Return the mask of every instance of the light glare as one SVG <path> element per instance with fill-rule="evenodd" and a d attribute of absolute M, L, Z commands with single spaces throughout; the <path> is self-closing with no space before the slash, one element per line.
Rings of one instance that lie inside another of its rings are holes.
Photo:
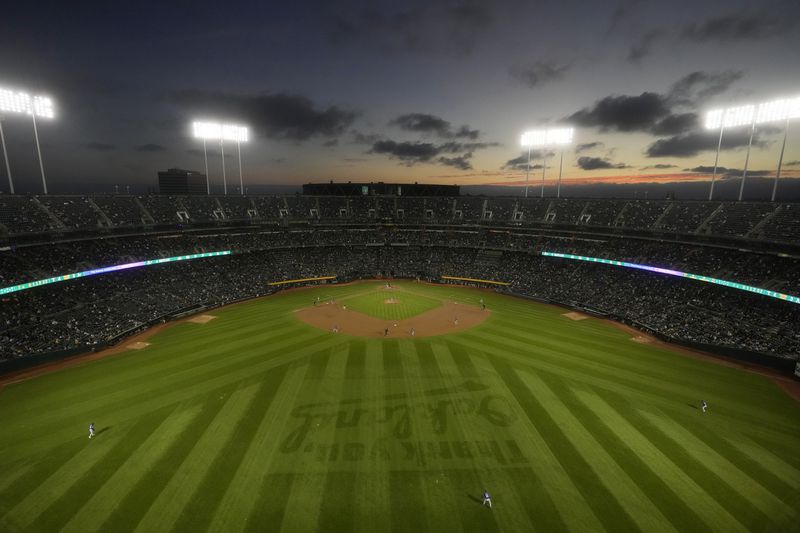
<path fill-rule="evenodd" d="M 520 144 L 525 147 L 533 147 L 570 144 L 573 138 L 574 128 L 554 128 L 550 129 L 529 131 L 522 134 Z"/>
<path fill-rule="evenodd" d="M 193 137 L 209 140 L 220 140 L 238 142 L 248 142 L 249 138 L 248 127 L 231 124 L 223 124 L 212 122 L 205 122 L 195 121 L 193 124 Z"/>
<path fill-rule="evenodd" d="M 34 115 L 44 118 L 54 118 L 54 108 L 52 99 L 44 96 L 37 96 L 31 97 L 28 93 L 9 89 L 0 88 L 0 112 L 4 112 Z"/>
<path fill-rule="evenodd" d="M 780 99 L 755 105 L 747 105 L 708 111 L 706 117 L 706 128 L 713 129 L 735 127 L 754 123 L 758 124 L 800 118 L 800 97 L 785 99 Z"/>

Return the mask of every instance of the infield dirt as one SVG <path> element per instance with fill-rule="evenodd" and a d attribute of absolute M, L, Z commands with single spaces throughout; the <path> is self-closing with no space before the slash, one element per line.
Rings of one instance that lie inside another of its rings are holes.
<path fill-rule="evenodd" d="M 471 305 L 449 301 L 436 308 L 404 320 L 388 320 L 378 318 L 345 308 L 339 304 L 327 304 L 295 310 L 295 315 L 299 320 L 323 330 L 332 331 L 336 328 L 339 333 L 353 336 L 370 337 L 384 337 L 386 329 L 390 338 L 428 337 L 458 332 L 472 328 L 484 322 L 492 313 L 487 309 L 483 310 Z M 389 301 L 384 304 L 390 305 Z"/>

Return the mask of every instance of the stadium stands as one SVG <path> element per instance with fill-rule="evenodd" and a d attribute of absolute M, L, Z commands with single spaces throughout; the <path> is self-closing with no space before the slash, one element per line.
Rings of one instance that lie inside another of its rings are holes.
<path fill-rule="evenodd" d="M 701 282 L 593 264 L 583 264 L 537 255 L 544 250 L 655 265 L 738 282 L 791 294 L 800 294 L 800 264 L 794 247 L 800 243 L 798 204 L 499 198 L 468 197 L 458 198 L 256 196 L 250 197 L 89 196 L 0 196 L 0 217 L 7 245 L 0 253 L 0 283 L 4 286 L 121 263 L 224 249 L 234 251 L 233 256 L 158 266 L 54 284 L 4 296 L 0 314 L 0 360 L 103 344 L 122 334 L 190 308 L 212 306 L 268 293 L 267 282 L 335 273 L 342 280 L 383 276 L 411 277 L 439 281 L 442 274 L 509 281 L 513 293 L 599 310 L 672 338 L 795 358 L 800 354 L 800 306 Z M 686 235 L 688 240 L 676 243 L 674 237 Z M 739 243 L 757 245 L 751 250 Z"/>

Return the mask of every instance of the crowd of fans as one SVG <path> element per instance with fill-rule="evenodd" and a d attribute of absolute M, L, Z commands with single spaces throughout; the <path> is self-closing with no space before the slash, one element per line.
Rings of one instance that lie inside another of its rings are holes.
<path fill-rule="evenodd" d="M 365 223 L 384 222 L 440 224 L 472 224 L 586 229 L 615 231 L 619 228 L 658 235 L 709 235 L 727 238 L 800 244 L 800 208 L 792 203 L 652 200 L 482 197 L 395 197 L 373 196 L 348 197 L 288 195 L 280 196 L 163 196 L 159 195 L 27 196 L 9 196 L 0 194 L 0 240 L 27 234 L 63 234 L 71 232 L 108 232 L 128 228 L 190 227 L 247 223 L 259 224 L 299 222 L 322 223 Z"/>
<path fill-rule="evenodd" d="M 618 237 L 557 237 L 527 228 L 501 229 L 460 226 L 444 228 L 375 225 L 362 227 L 250 227 L 234 230 L 179 231 L 158 235 L 97 238 L 14 247 L 0 253 L 0 287 L 115 264 L 208 251 L 231 250 L 234 255 L 172 263 L 62 282 L 0 296 L 0 360 L 97 345 L 178 312 L 203 306 L 214 306 L 271 292 L 270 282 L 336 274 L 339 281 L 378 277 L 404 277 L 439 281 L 443 275 L 511 282 L 509 292 L 602 311 L 679 340 L 727 346 L 796 359 L 800 351 L 800 305 L 687 279 L 628 269 L 541 256 L 543 250 L 643 263 L 745 283 L 795 295 L 800 294 L 800 260 L 785 255 L 747 252 L 737 249 Z"/>

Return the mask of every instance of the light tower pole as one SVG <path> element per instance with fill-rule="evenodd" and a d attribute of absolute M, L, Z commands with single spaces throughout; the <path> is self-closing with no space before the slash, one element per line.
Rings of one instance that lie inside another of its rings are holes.
<path fill-rule="evenodd" d="M 3 155 L 7 173 L 10 189 L 10 194 L 15 194 L 12 177 L 10 169 L 10 164 L 7 153 L 5 141 L 4 134 L 2 126 L 3 117 L 0 115 L 0 144 L 2 144 Z"/>

